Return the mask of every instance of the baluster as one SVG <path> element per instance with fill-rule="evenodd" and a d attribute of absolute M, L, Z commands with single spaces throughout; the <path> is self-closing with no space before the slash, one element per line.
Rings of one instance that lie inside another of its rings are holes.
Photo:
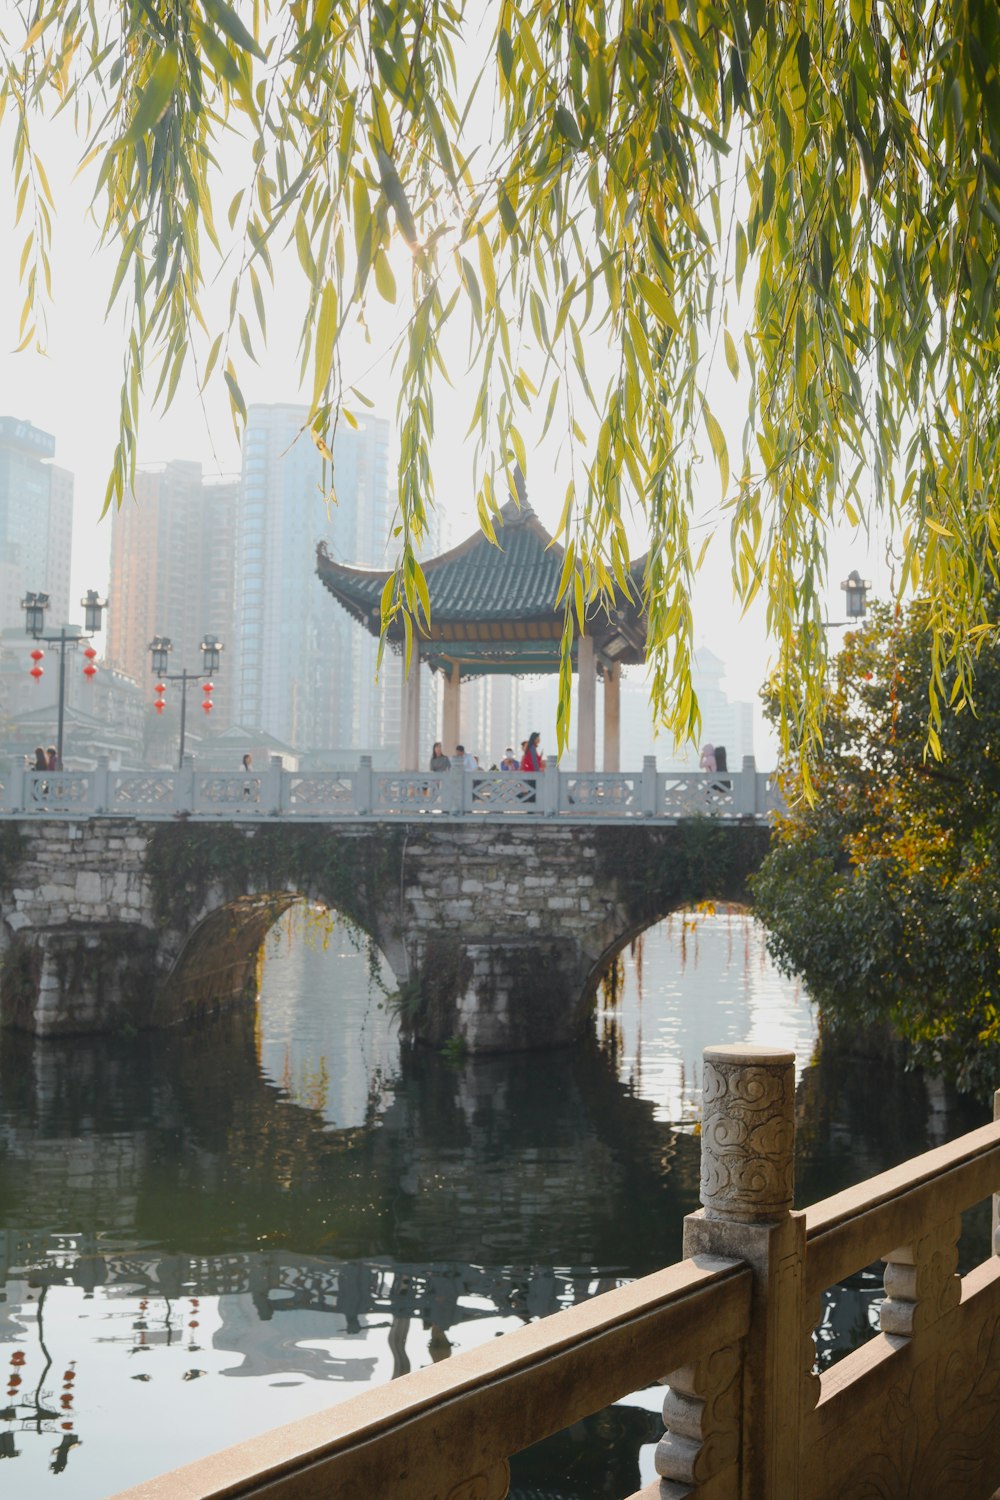
<path fill-rule="evenodd" d="M 280 815 L 287 810 L 286 776 L 283 767 L 283 759 L 281 755 L 272 755 L 269 759 L 269 767 L 268 772 L 269 784 L 265 795 L 259 795 L 259 804 L 255 810 L 259 816 L 265 805 L 271 815 Z M 265 790 L 263 784 L 260 788 L 260 793 L 264 794 Z"/>
<path fill-rule="evenodd" d="M 884 1334 L 912 1337 L 958 1307 L 961 1294 L 961 1280 L 957 1273 L 958 1257 L 958 1240 L 961 1229 L 960 1216 L 954 1216 L 946 1220 L 912 1243 L 895 1249 L 887 1256 L 884 1283 L 887 1296 L 880 1309 L 880 1328 Z"/>
<path fill-rule="evenodd" d="M 756 772 L 754 756 L 743 756 L 742 769 L 738 777 L 734 778 L 734 812 L 742 817 L 753 817 L 757 811 L 756 802 Z"/>
<path fill-rule="evenodd" d="M 19 812 L 23 810 L 26 804 L 26 785 L 28 774 L 24 765 L 15 762 L 11 767 L 6 786 L 6 810 L 12 812 Z"/>
<path fill-rule="evenodd" d="M 641 777 L 641 808 L 643 816 L 655 816 L 658 810 L 657 803 L 658 786 L 657 781 L 657 765 L 655 756 L 644 756 Z"/>
<path fill-rule="evenodd" d="M 544 815 L 557 815 L 562 807 L 563 774 L 559 769 L 558 759 L 554 757 L 547 761 L 546 770 L 536 778 L 536 805 L 541 802 Z"/>
<path fill-rule="evenodd" d="M 702 1484 L 736 1462 L 739 1452 L 741 1389 L 741 1356 L 739 1348 L 730 1345 L 691 1366 L 680 1368 L 667 1377 L 668 1387 L 663 1404 L 663 1420 L 667 1430 L 657 1446 L 654 1461 L 657 1472 L 661 1477 L 660 1500 L 680 1500 L 690 1493 L 690 1486 Z"/>
<path fill-rule="evenodd" d="M 358 813 L 363 814 L 370 813 L 374 808 L 373 793 L 373 780 L 372 759 L 371 755 L 361 755 L 359 769 L 354 775 L 354 790 L 355 806 Z"/>
<path fill-rule="evenodd" d="M 108 754 L 97 755 L 97 767 L 91 778 L 90 812 L 95 813 L 104 813 L 109 810 L 111 801 L 110 790 L 110 760 Z"/>

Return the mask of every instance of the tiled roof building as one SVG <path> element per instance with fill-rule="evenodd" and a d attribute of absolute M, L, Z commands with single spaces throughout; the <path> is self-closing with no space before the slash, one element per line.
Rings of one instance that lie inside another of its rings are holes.
<path fill-rule="evenodd" d="M 534 514 L 519 484 L 520 501 L 510 500 L 501 508 L 495 529 L 496 545 L 479 531 L 451 550 L 422 563 L 431 607 L 430 625 L 418 633 L 419 661 L 445 677 L 443 741 L 449 750 L 458 738 L 460 682 L 487 674 L 539 674 L 559 671 L 564 612 L 557 600 L 564 553 Z M 578 770 L 594 769 L 595 685 L 599 675 L 603 680 L 605 701 L 605 769 L 617 769 L 620 757 L 618 731 L 620 666 L 645 660 L 646 626 L 641 606 L 641 562 L 632 568 L 633 585 L 628 593 L 617 589 L 611 603 L 591 606 L 583 635 L 574 622 L 573 665 L 579 675 Z M 321 543 L 317 556 L 317 574 L 334 598 L 373 635 L 381 633 L 380 600 L 391 570 L 360 569 L 334 561 Z M 413 665 L 403 685 L 404 724 L 401 759 L 404 769 L 417 769 L 413 719 L 419 711 L 419 676 Z M 398 646 L 403 640 L 402 621 L 390 626 L 389 641 Z"/>

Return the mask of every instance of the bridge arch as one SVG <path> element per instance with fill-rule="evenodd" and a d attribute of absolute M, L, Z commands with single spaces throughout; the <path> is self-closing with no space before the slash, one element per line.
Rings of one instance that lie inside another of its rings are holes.
<path fill-rule="evenodd" d="M 255 996 L 260 946 L 277 917 L 299 899 L 339 912 L 381 950 L 402 992 L 401 1025 L 413 1039 L 436 1047 L 452 1040 L 473 1053 L 528 1050 L 573 1042 L 583 1034 L 599 980 L 611 960 L 631 938 L 682 905 L 710 898 L 745 902 L 748 878 L 766 851 L 770 830 L 753 820 L 695 818 L 670 824 L 637 818 L 569 824 L 558 819 L 454 818 L 429 814 L 404 821 L 187 821 L 93 820 L 75 835 L 29 823 L 22 867 L 12 873 L 8 923 L 16 953 L 0 975 L 0 1010 L 4 1023 L 51 1034 L 173 1024 L 192 1014 Z"/>

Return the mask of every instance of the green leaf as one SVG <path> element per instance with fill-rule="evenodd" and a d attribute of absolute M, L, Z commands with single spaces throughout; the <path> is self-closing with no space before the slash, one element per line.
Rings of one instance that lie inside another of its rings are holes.
<path fill-rule="evenodd" d="M 121 145 L 134 144 L 142 139 L 158 122 L 165 112 L 173 95 L 179 72 L 179 65 L 176 53 L 168 49 L 160 55 L 138 100 L 136 109 L 129 127 L 122 138 Z"/>
<path fill-rule="evenodd" d="M 663 286 L 642 273 L 637 273 L 635 280 L 643 298 L 661 325 L 670 329 L 677 334 L 681 334 L 681 327 L 669 295 Z"/>
<path fill-rule="evenodd" d="M 336 288 L 331 280 L 327 279 L 324 283 L 320 299 L 319 317 L 317 322 L 314 361 L 314 378 L 312 398 L 312 409 L 316 410 L 325 391 L 332 371 L 335 337 L 337 325 L 337 295 Z"/>
<path fill-rule="evenodd" d="M 203 0 L 206 12 L 237 46 L 243 50 L 251 53 L 261 61 L 265 61 L 265 55 L 234 9 L 223 0 Z"/>

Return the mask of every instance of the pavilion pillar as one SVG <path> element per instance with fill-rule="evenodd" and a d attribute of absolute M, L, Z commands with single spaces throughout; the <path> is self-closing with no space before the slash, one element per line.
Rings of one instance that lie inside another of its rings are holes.
<path fill-rule="evenodd" d="M 595 769 L 596 723 L 596 665 L 594 640 L 586 635 L 580 635 L 577 642 L 578 692 L 578 718 L 577 771 L 592 773 Z"/>
<path fill-rule="evenodd" d="M 456 746 L 461 739 L 460 716 L 460 664 L 452 661 L 448 667 L 444 680 L 442 727 L 442 742 L 444 753 L 450 757 L 454 756 Z"/>
<path fill-rule="evenodd" d="M 621 768 L 620 757 L 620 698 L 621 664 L 616 662 L 605 665 L 603 694 L 604 706 L 604 744 L 603 769 L 607 772 L 619 772 Z"/>
<path fill-rule="evenodd" d="M 419 771 L 420 735 L 420 655 L 419 642 L 415 640 L 412 649 L 409 674 L 405 674 L 405 658 L 401 689 L 400 769 L 404 771 Z"/>

